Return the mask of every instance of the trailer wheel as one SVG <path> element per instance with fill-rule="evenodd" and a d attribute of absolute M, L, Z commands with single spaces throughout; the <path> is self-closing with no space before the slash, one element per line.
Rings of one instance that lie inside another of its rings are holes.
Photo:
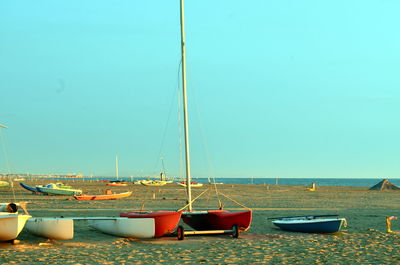
<path fill-rule="evenodd" d="M 236 225 L 235 223 L 232 227 L 232 237 L 234 238 L 238 238 L 240 233 L 238 227 L 237 223 Z"/>
<path fill-rule="evenodd" d="M 182 226 L 178 226 L 177 231 L 177 236 L 178 240 L 184 240 L 185 236 L 184 232 L 184 228 Z"/>

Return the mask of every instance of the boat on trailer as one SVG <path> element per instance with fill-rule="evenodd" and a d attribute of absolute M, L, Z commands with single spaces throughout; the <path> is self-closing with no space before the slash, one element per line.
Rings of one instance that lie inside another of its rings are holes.
<path fill-rule="evenodd" d="M 188 117 L 186 78 L 186 50 L 184 18 L 184 0 L 180 0 L 181 44 L 181 61 L 183 100 L 184 141 L 185 145 L 185 163 L 186 179 L 185 184 L 188 204 L 187 205 L 188 211 L 182 214 L 182 220 L 188 225 L 197 231 L 184 231 L 183 227 L 179 225 L 178 232 L 178 239 L 183 239 L 185 235 L 229 233 L 235 237 L 239 237 L 239 231 L 245 231 L 249 229 L 252 221 L 252 210 L 247 210 L 234 212 L 223 210 L 195 211 L 191 208 L 193 202 L 191 194 L 192 183 L 191 179 L 190 162 L 189 134 Z"/>
<path fill-rule="evenodd" d="M 316 233 L 334 233 L 339 232 L 341 228 L 347 226 L 347 222 L 345 218 L 341 218 L 336 215 L 312 215 L 310 216 L 299 216 L 285 217 L 273 218 L 278 219 L 271 222 L 283 230 L 295 232 Z"/>
<path fill-rule="evenodd" d="M 184 212 L 182 217 L 183 221 L 191 227 L 196 230 L 227 230 L 231 229 L 236 224 L 240 232 L 244 232 L 249 229 L 252 221 L 252 211 L 239 211 L 213 210 L 209 210 L 207 211 L 200 211 Z"/>
<path fill-rule="evenodd" d="M 125 217 L 135 219 L 154 219 L 154 228 L 155 228 L 153 237 L 157 238 L 166 235 L 173 233 L 176 229 L 180 220 L 182 212 L 178 211 L 179 212 L 173 211 L 143 211 L 145 212 L 139 211 L 135 211 L 133 212 L 121 212 L 119 217 Z"/>
<path fill-rule="evenodd" d="M 155 222 L 154 218 L 138 218 L 116 217 L 92 217 L 89 219 L 87 219 L 89 226 L 103 233 L 112 235 L 120 237 L 133 238 L 151 238 L 155 237 Z"/>
<path fill-rule="evenodd" d="M 91 217 L 86 219 L 91 227 L 106 234 L 129 238 L 156 238 L 173 233 L 175 231 L 181 216 L 181 212 L 167 211 L 156 211 L 152 212 L 122 212 L 120 217 Z M 73 218 L 82 220 L 84 218 Z"/>

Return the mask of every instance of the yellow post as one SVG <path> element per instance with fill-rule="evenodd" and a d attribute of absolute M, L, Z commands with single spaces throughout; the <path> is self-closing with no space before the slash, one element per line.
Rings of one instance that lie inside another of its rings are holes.
<path fill-rule="evenodd" d="M 392 233 L 393 231 L 391 229 L 391 220 L 395 220 L 398 219 L 398 218 L 394 216 L 389 216 L 391 217 L 386 217 L 387 233 Z"/>

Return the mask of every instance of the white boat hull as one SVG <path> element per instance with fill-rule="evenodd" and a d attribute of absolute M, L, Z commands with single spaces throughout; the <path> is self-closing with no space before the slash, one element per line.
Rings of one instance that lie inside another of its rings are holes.
<path fill-rule="evenodd" d="M 26 225 L 26 229 L 33 234 L 39 236 L 50 239 L 61 240 L 68 240 L 73 238 L 74 234 L 74 222 L 72 219 L 62 218 L 31 218 Z"/>
<path fill-rule="evenodd" d="M 16 239 L 24 227 L 27 221 L 32 216 L 28 215 L 21 215 L 17 213 L 11 213 L 1 212 L 0 215 L 0 241 L 7 241 Z"/>
<path fill-rule="evenodd" d="M 118 217 L 106 218 L 101 217 L 97 218 L 92 218 L 87 220 L 89 225 L 97 230 L 107 234 L 114 235 L 119 237 L 134 238 L 153 238 L 155 234 L 155 223 L 154 218 L 134 218 Z"/>

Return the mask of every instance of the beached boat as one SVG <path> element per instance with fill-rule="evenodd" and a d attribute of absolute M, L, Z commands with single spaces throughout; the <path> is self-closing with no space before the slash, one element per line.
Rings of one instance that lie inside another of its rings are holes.
<path fill-rule="evenodd" d="M 12 241 L 16 239 L 24 227 L 27 221 L 32 216 L 28 215 L 24 215 L 16 213 L 0 212 L 0 241 Z"/>
<path fill-rule="evenodd" d="M 0 181 L 0 187 L 9 187 L 9 182 L 7 181 Z"/>
<path fill-rule="evenodd" d="M 28 214 L 18 214 L 18 204 L 12 203 L 0 203 L 0 241 L 6 241 L 13 242 L 18 236 L 24 227 L 27 221 L 27 220 L 32 217 Z"/>
<path fill-rule="evenodd" d="M 54 186 L 55 185 L 60 188 L 65 189 L 72 189 L 72 187 L 67 185 L 65 185 L 62 183 L 54 183 L 56 184 L 51 183 L 46 185 L 36 185 L 35 187 L 27 185 L 21 182 L 22 183 L 19 183 L 21 187 L 22 187 L 27 190 L 33 192 L 41 192 L 36 188 L 41 187 L 46 187 L 50 188 Z"/>
<path fill-rule="evenodd" d="M 126 183 L 112 182 L 105 184 L 108 186 L 123 186 L 124 187 L 129 185 Z"/>
<path fill-rule="evenodd" d="M 194 187 L 203 187 L 203 183 L 200 183 L 196 181 L 192 181 L 191 184 L 192 189 Z M 187 186 L 186 182 L 178 182 L 177 184 L 183 187 L 187 187 Z"/>
<path fill-rule="evenodd" d="M 21 187 L 22 187 L 27 190 L 33 192 L 39 192 L 36 187 L 38 186 L 33 187 L 25 184 L 21 182 L 22 183 L 19 183 Z"/>
<path fill-rule="evenodd" d="M 168 211 L 164 211 L 142 212 L 137 211 L 135 212 L 124 212 L 120 213 L 120 217 L 124 217 L 136 219 L 154 219 L 154 233 L 153 237 L 160 237 L 174 232 L 178 224 L 181 217 L 182 212 Z"/>
<path fill-rule="evenodd" d="M 61 240 L 68 240 L 73 238 L 74 234 L 74 222 L 72 219 L 59 217 L 45 217 L 41 218 L 32 218 L 27 221 L 25 228 L 31 233 L 38 236 L 50 239 Z"/>
<path fill-rule="evenodd" d="M 151 238 L 155 237 L 155 218 L 138 218 L 116 217 L 92 217 L 87 220 L 89 226 L 103 233 L 112 235 L 120 237 L 133 238 Z"/>
<path fill-rule="evenodd" d="M 99 195 L 87 195 L 83 194 L 78 196 L 74 196 L 75 199 L 80 200 L 113 200 L 128 197 L 132 195 L 132 193 L 130 190 L 129 192 L 119 193 L 114 193 Z"/>
<path fill-rule="evenodd" d="M 36 188 L 39 192 L 51 195 L 80 195 L 82 194 L 82 190 L 76 189 L 67 189 L 58 187 L 56 184 L 51 184 L 44 187 L 39 187 L 37 186 Z"/>
<path fill-rule="evenodd" d="M 346 227 L 347 223 L 345 218 L 340 218 L 336 215 L 320 215 L 316 216 L 304 216 L 282 217 L 276 219 L 278 220 L 272 221 L 274 225 L 284 230 L 296 232 L 317 233 L 334 233 L 340 231 L 341 227 Z"/>
<path fill-rule="evenodd" d="M 188 114 L 186 84 L 186 51 L 184 23 L 184 0 L 180 0 L 180 10 L 181 32 L 181 55 L 183 102 L 184 129 L 185 155 L 186 181 L 187 199 L 188 203 L 186 207 L 188 211 L 183 213 L 182 216 L 183 221 L 194 229 L 199 230 L 213 232 L 210 230 L 221 231 L 227 231 L 232 230 L 232 234 L 237 237 L 239 231 L 245 231 L 249 229 L 252 219 L 252 210 L 247 210 L 234 212 L 222 210 L 199 211 L 201 212 L 193 211 L 192 207 L 193 201 L 191 195 L 191 190 L 192 186 L 191 183 L 190 160 L 189 137 Z M 183 239 L 185 234 L 182 227 L 179 227 L 178 234 L 178 239 Z M 226 230 L 227 226 L 230 229 Z"/>
<path fill-rule="evenodd" d="M 155 180 L 151 181 L 143 181 L 139 182 L 143 185 L 146 186 L 158 187 L 163 186 L 167 184 L 167 181 Z"/>
<path fill-rule="evenodd" d="M 251 224 L 252 218 L 252 211 L 241 211 L 233 212 L 235 211 L 217 210 L 210 210 L 208 211 L 200 211 L 184 212 L 182 218 L 183 221 L 191 227 L 196 230 L 227 230 L 232 229 L 233 225 L 237 225 L 240 232 L 243 232 L 248 230 Z"/>

